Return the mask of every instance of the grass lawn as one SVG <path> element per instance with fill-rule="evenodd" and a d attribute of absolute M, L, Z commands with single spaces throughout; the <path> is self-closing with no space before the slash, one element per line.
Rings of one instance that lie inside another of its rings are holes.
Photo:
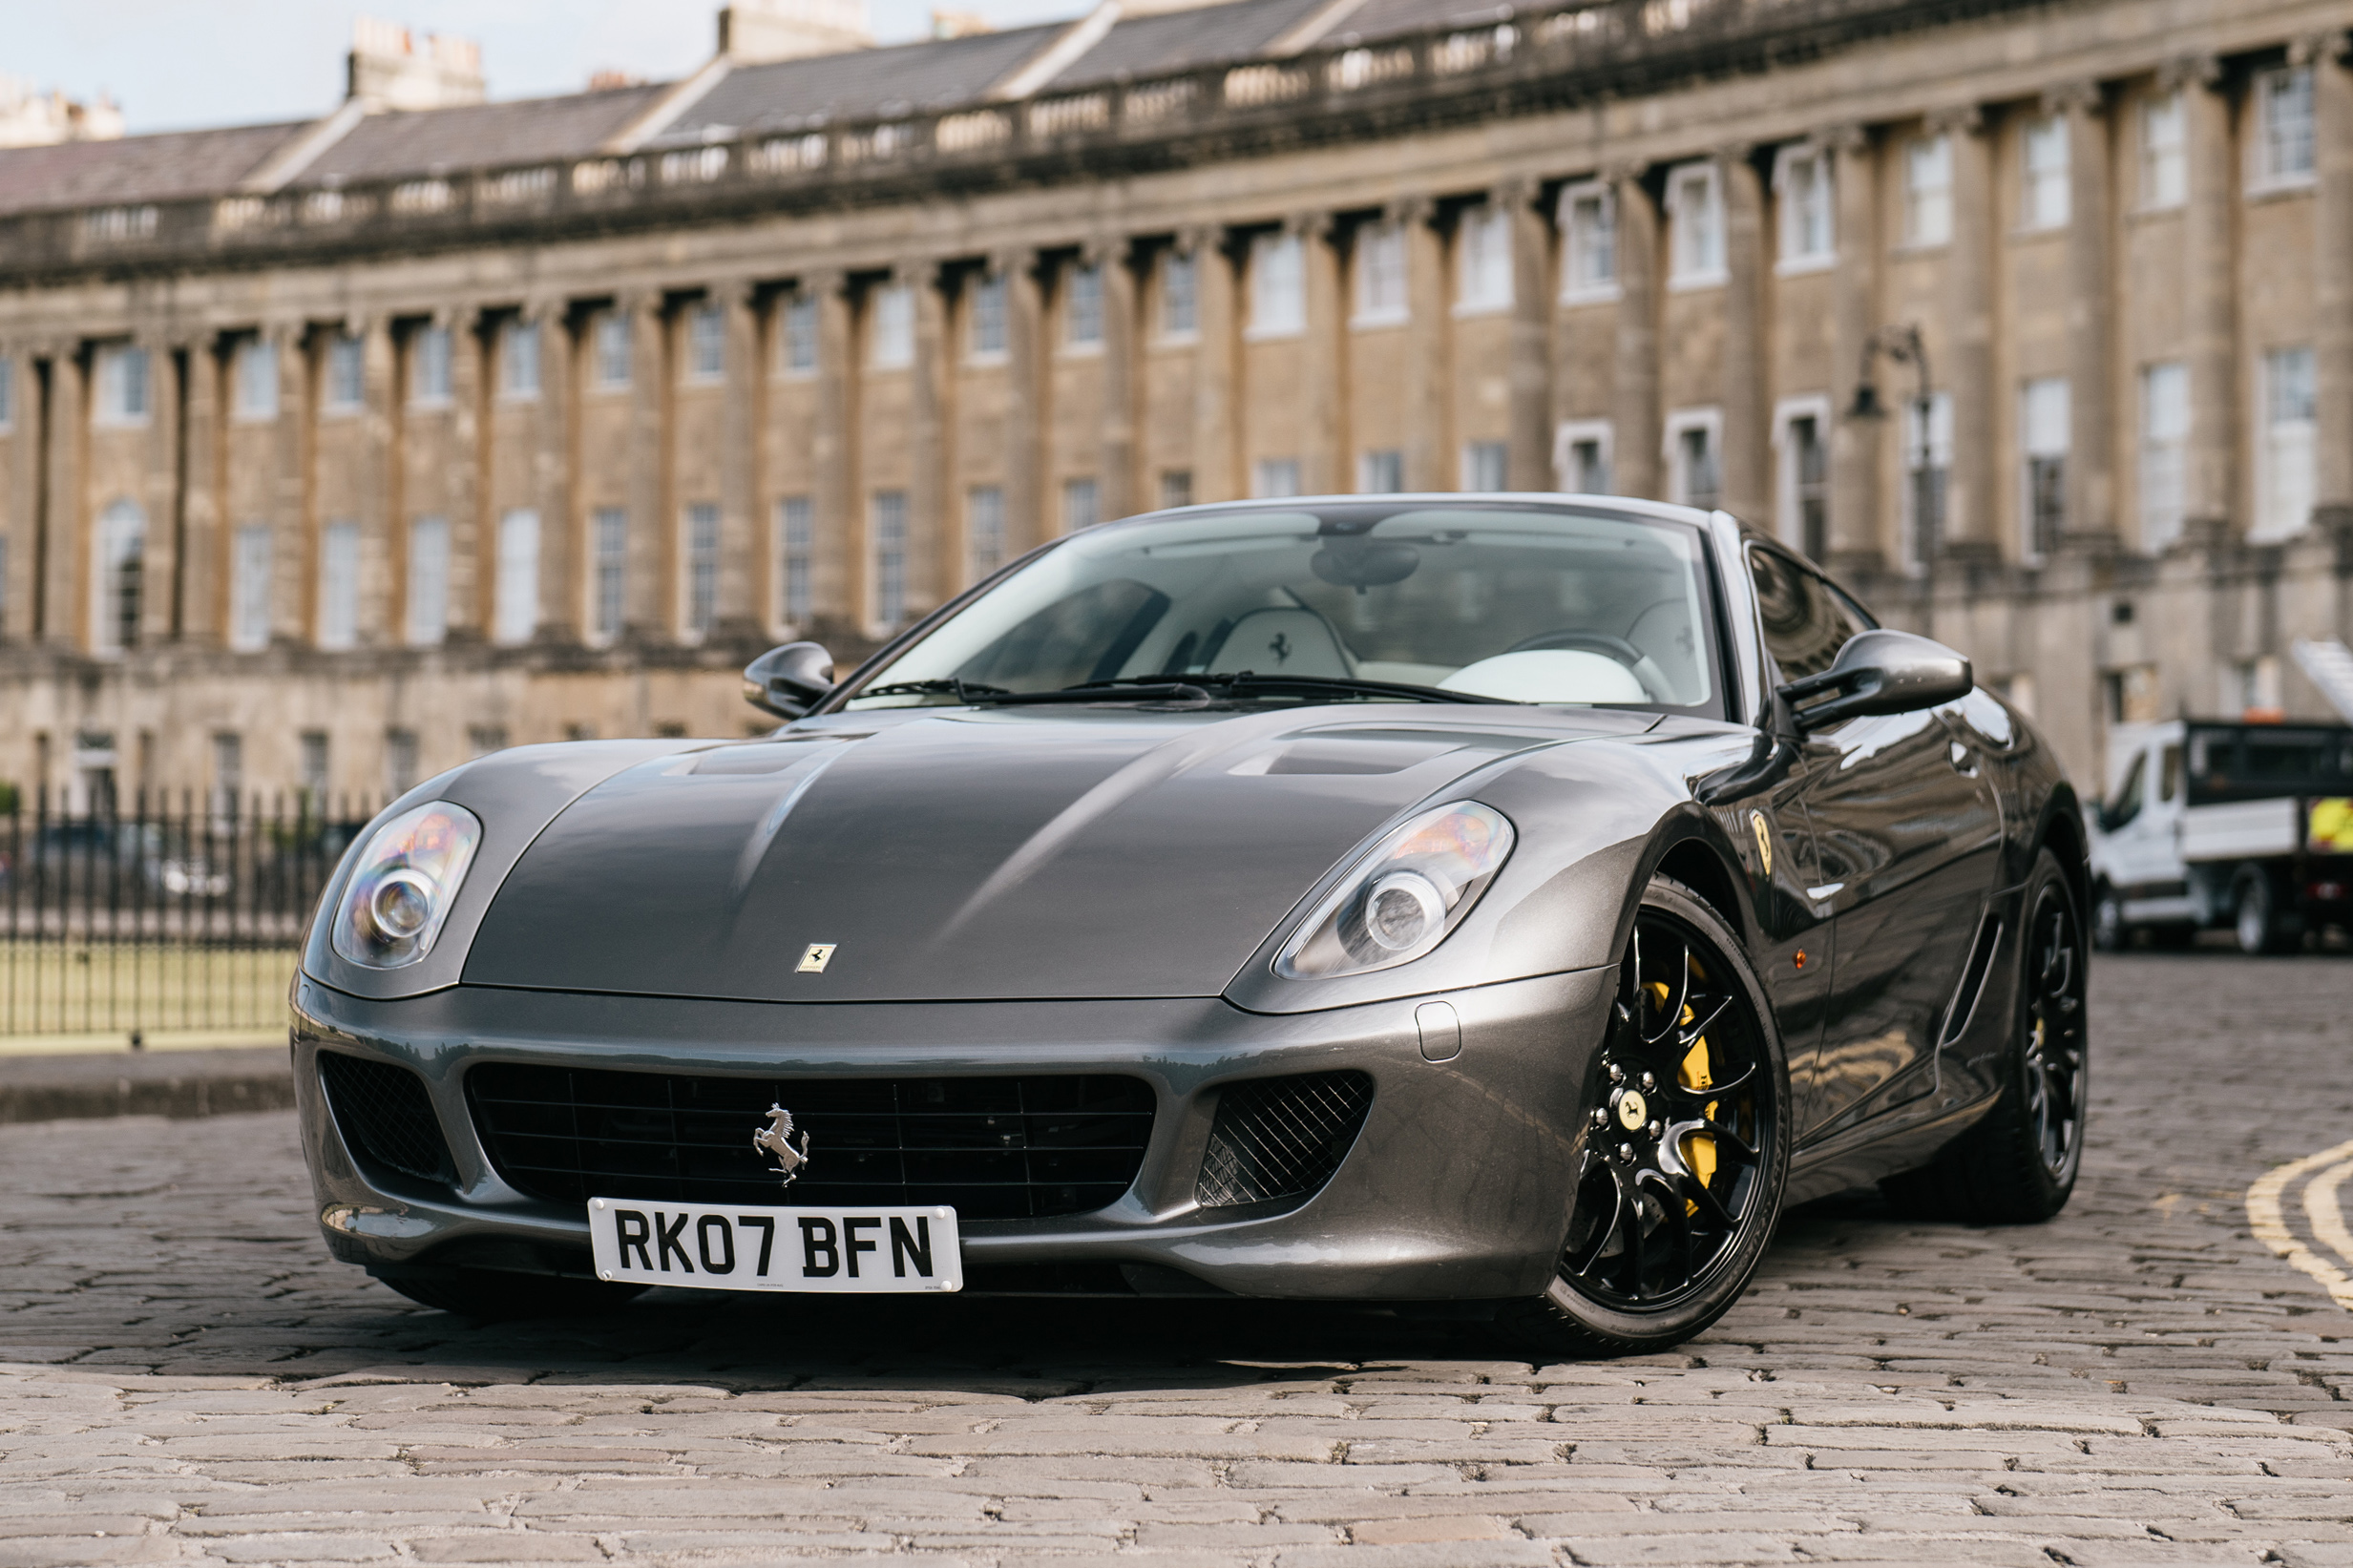
<path fill-rule="evenodd" d="M 210 1036 L 284 1035 L 288 988 L 299 957 L 295 948 L 242 949 L 158 943 L 116 945 L 21 940 L 0 942 L 0 1041 L 14 1036 L 116 1036 L 126 1045 L 129 1034 L 203 1036 L 202 1043 L 224 1043 Z"/>

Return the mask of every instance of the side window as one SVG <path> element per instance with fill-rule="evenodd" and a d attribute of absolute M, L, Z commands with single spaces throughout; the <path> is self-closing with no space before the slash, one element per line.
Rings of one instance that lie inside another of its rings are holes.
<path fill-rule="evenodd" d="M 1788 556 L 1761 547 L 1751 547 L 1748 557 L 1765 642 L 1785 681 L 1796 679 L 1829 669 L 1844 643 L 1868 623 L 1837 590 Z"/>
<path fill-rule="evenodd" d="M 2144 753 L 2135 755 L 2126 777 L 2101 814 L 2103 827 L 2108 831 L 2112 832 L 2126 826 L 2137 817 L 2142 807 L 2147 757 Z"/>
<path fill-rule="evenodd" d="M 2183 749 L 2178 743 L 2164 747 L 2161 764 L 2159 795 L 2160 801 L 2170 803 L 2177 799 L 2180 793 L 2183 768 Z"/>

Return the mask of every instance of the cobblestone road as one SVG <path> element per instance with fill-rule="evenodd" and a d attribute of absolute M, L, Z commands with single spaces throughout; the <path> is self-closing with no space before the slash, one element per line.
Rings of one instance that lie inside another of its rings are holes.
<path fill-rule="evenodd" d="M 287 1115 L 52 1124 L 0 1129 L 0 1565 L 165 1561 L 774 1561 L 798 1555 L 912 1554 L 926 1560 L 1346 1565 L 1808 1561 L 2353 1564 L 2353 1314 L 2250 1233 L 2245 1193 L 2269 1168 L 2342 1142 L 2353 1126 L 2353 961 L 2199 955 L 2114 959 L 2096 972 L 2096 1111 L 2083 1185 L 2053 1224 L 2002 1231 L 1899 1223 L 1859 1198 L 1792 1215 L 1755 1286 L 1719 1328 L 1675 1355 L 1614 1364 L 1531 1366 L 1474 1328 L 1287 1306 L 880 1300 L 836 1304 L 649 1296 L 613 1323 L 468 1330 L 325 1260 Z"/>

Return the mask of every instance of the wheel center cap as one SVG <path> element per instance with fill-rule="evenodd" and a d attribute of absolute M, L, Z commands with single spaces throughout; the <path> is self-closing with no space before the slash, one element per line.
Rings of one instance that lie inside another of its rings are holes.
<path fill-rule="evenodd" d="M 1616 1110 L 1618 1119 L 1623 1127 L 1630 1131 L 1642 1127 L 1647 1118 L 1647 1105 L 1643 1096 L 1637 1091 L 1629 1089 L 1621 1094 Z"/>

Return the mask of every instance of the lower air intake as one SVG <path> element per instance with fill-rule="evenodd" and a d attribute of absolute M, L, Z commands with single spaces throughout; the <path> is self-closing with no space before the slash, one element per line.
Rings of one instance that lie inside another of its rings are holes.
<path fill-rule="evenodd" d="M 455 1184 L 454 1165 L 423 1080 L 413 1072 L 402 1066 L 323 1050 L 317 1058 L 328 1103 L 347 1146 L 365 1161 L 399 1173 L 446 1185 Z"/>
<path fill-rule="evenodd" d="M 1224 1207 L 1302 1197 L 1317 1191 L 1337 1169 L 1362 1126 L 1373 1098 L 1373 1080 L 1363 1072 L 1346 1071 L 1247 1081 L 1223 1090 L 1195 1191 L 1203 1207 Z"/>

